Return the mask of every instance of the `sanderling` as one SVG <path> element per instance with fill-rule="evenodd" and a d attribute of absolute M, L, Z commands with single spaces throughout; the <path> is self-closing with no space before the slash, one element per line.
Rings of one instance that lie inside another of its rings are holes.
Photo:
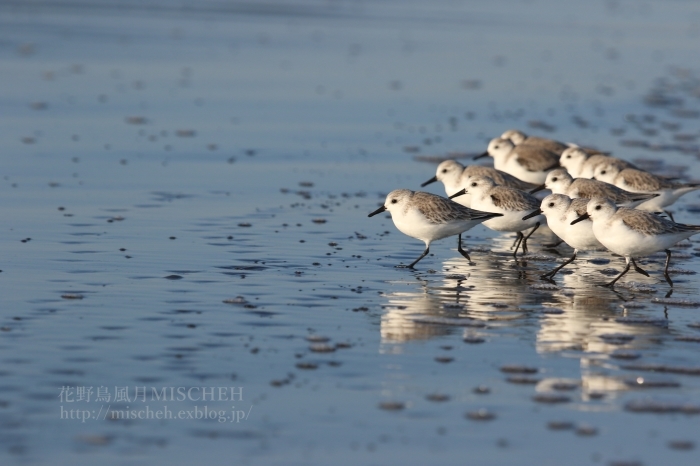
<path fill-rule="evenodd" d="M 493 179 L 497 184 L 511 187 L 525 191 L 528 191 L 535 188 L 534 184 L 524 182 L 509 174 L 495 169 L 495 168 L 476 165 L 467 166 L 465 167 L 453 160 L 447 160 L 440 163 L 437 168 L 436 175 L 421 185 L 423 187 L 437 181 L 441 181 L 444 185 L 446 193 L 449 196 L 462 189 L 465 181 L 471 176 L 487 176 Z M 470 195 L 464 195 L 457 198 L 456 202 L 470 208 Z"/>
<path fill-rule="evenodd" d="M 554 193 L 547 196 L 543 199 L 540 208 L 527 215 L 523 219 L 530 218 L 542 213 L 547 219 L 547 224 L 556 235 L 574 249 L 572 257 L 551 271 L 540 277 L 550 281 L 558 271 L 575 260 L 579 251 L 585 250 L 604 249 L 603 245 L 597 240 L 592 230 L 592 222 L 588 220 L 571 225 L 571 222 L 585 214 L 589 199 L 582 198 L 572 199 L 566 195 Z"/>
<path fill-rule="evenodd" d="M 572 198 L 583 198 L 590 199 L 594 197 L 602 197 L 611 199 L 618 205 L 632 208 L 657 196 L 657 193 L 634 193 L 626 191 L 606 182 L 584 178 L 578 178 L 574 179 L 563 167 L 552 171 L 548 174 L 544 184 L 529 192 L 533 193 L 546 188 L 557 194 L 562 194 Z"/>
<path fill-rule="evenodd" d="M 527 136 L 524 132 L 517 130 L 511 129 L 504 132 L 499 138 L 508 139 L 516 145 L 525 144 L 540 147 L 560 155 L 570 145 L 556 140 L 534 136 Z"/>
<path fill-rule="evenodd" d="M 559 155 L 546 149 L 535 146 L 527 145 L 516 145 L 508 139 L 496 138 L 490 141 L 486 152 L 475 157 L 475 160 L 486 156 L 490 156 L 494 158 L 494 167 L 499 170 L 506 172 L 528 183 L 540 184 L 544 182 L 547 172 L 559 166 Z"/>
<path fill-rule="evenodd" d="M 655 212 L 659 211 L 677 201 L 679 197 L 692 191 L 700 189 L 700 184 L 692 184 L 676 183 L 641 170 L 629 168 L 621 169 L 611 164 L 601 164 L 596 167 L 594 174 L 595 179 L 607 182 L 627 191 L 638 193 L 655 193 L 659 195 L 637 206 L 638 209 Z M 673 220 L 671 212 L 665 211 L 669 216 Z"/>
<path fill-rule="evenodd" d="M 594 175 L 594 170 L 599 164 L 606 163 L 622 168 L 635 168 L 634 165 L 626 161 L 598 153 L 593 154 L 579 147 L 572 147 L 565 150 L 560 157 L 560 163 L 568 172 L 574 178 L 592 178 Z"/>
<path fill-rule="evenodd" d="M 669 285 L 673 287 L 668 271 L 671 255 L 669 248 L 680 241 L 700 232 L 700 226 L 679 224 L 649 212 L 622 207 L 618 208 L 613 201 L 603 198 L 594 198 L 588 201 L 586 213 L 574 220 L 573 225 L 587 218 L 591 219 L 593 232 L 597 240 L 612 252 L 625 257 L 626 267 L 623 272 L 605 286 L 611 287 L 624 275 L 630 270 L 630 263 L 637 272 L 648 277 L 648 273 L 636 265 L 634 258 L 646 256 L 664 250 L 667 256 L 664 272 L 664 276 Z"/>
<path fill-rule="evenodd" d="M 501 217 L 492 219 L 484 222 L 484 226 L 496 231 L 517 232 L 518 236 L 513 255 L 517 259 L 517 250 L 522 243 L 523 253 L 527 253 L 527 240 L 541 224 L 546 222 L 544 215 L 539 215 L 523 220 L 523 216 L 539 207 L 540 201 L 530 194 L 513 188 L 497 185 L 491 178 L 480 176 L 473 176 L 468 179 L 462 190 L 449 197 L 454 198 L 466 193 L 471 194 L 471 206 L 476 209 L 502 213 Z M 533 228 L 527 236 L 523 235 L 522 231 Z"/>
<path fill-rule="evenodd" d="M 591 147 L 583 147 L 575 143 L 567 142 L 569 143 L 562 142 L 552 139 L 526 135 L 524 132 L 512 129 L 504 132 L 500 137 L 504 139 L 509 139 L 516 145 L 523 144 L 541 147 L 560 155 L 568 148 L 579 148 L 585 151 L 590 155 L 599 154 L 607 155 L 606 153 Z"/>
<path fill-rule="evenodd" d="M 388 210 L 396 227 L 403 233 L 424 242 L 426 246 L 425 251 L 414 262 L 404 267 L 411 268 L 419 261 L 429 253 L 429 247 L 432 242 L 449 236 L 458 235 L 458 251 L 471 262 L 469 255 L 461 247 L 461 234 L 482 222 L 489 219 L 502 216 L 501 213 L 484 212 L 471 209 L 439 196 L 423 192 L 416 192 L 405 189 L 398 189 L 389 193 L 383 205 L 368 215 L 368 218 Z"/>

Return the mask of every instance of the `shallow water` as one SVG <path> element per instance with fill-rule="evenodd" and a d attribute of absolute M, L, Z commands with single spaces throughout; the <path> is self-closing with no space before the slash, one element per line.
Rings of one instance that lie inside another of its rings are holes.
<path fill-rule="evenodd" d="M 599 287 L 623 261 L 603 253 L 585 254 L 551 285 L 537 278 L 572 253 L 563 246 L 555 253 L 542 247 L 546 235 L 534 235 L 528 259 L 515 263 L 509 253 L 512 239 L 476 226 L 464 240 L 476 265 L 470 265 L 457 253 L 453 238 L 437 242 L 415 272 L 393 267 L 416 259 L 424 245 L 399 233 L 385 215 L 367 218 L 392 188 L 416 188 L 435 173 L 434 157 L 482 152 L 488 139 L 511 127 L 600 147 L 674 177 L 700 179 L 698 119 L 700 79 L 693 65 L 697 51 L 697 5 L 685 2 L 601 2 L 585 8 L 544 2 L 481 3 L 423 2 L 231 4 L 199 2 L 176 8 L 165 2 L 89 2 L 80 5 L 59 2 L 0 4 L 0 72 L 3 76 L 1 141 L 3 209 L 0 416 L 0 447 L 3 464 L 189 464 L 199 460 L 267 464 L 380 464 L 409 463 L 542 464 L 698 464 L 700 393 L 697 239 L 675 248 L 675 292 L 667 299 L 662 254 L 640 262 L 652 278 L 629 274 L 613 292 Z M 688 194 L 674 208 L 677 221 L 697 224 L 698 194 Z M 183 419 L 138 419 L 139 414 L 167 410 Z M 174 395 L 163 398 L 163 387 L 174 387 Z M 181 400 L 176 389 L 192 390 Z"/>

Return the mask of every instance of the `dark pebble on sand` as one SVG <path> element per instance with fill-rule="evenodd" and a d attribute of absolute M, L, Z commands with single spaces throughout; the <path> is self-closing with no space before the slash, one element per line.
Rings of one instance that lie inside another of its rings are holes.
<path fill-rule="evenodd" d="M 468 419 L 478 421 L 489 421 L 496 418 L 496 414 L 486 409 L 480 409 L 475 411 L 471 411 L 465 414 L 465 417 Z"/>
<path fill-rule="evenodd" d="M 405 404 L 402 402 L 391 402 L 387 401 L 385 402 L 380 402 L 378 406 L 380 409 L 390 411 L 397 411 L 402 410 L 405 408 Z"/>
<path fill-rule="evenodd" d="M 313 334 L 305 337 L 307 341 L 315 343 L 324 343 L 330 341 L 330 338 L 322 335 Z"/>
<path fill-rule="evenodd" d="M 565 395 L 545 393 L 541 393 L 533 396 L 532 399 L 534 401 L 540 403 L 552 404 L 567 403 L 572 401 L 570 397 Z"/>
<path fill-rule="evenodd" d="M 598 429 L 592 426 L 584 425 L 582 425 L 578 427 L 577 426 L 576 433 L 578 436 L 583 436 L 587 437 L 590 436 L 594 436 L 598 434 Z"/>
<path fill-rule="evenodd" d="M 196 135 L 196 131 L 191 129 L 179 129 L 175 131 L 175 135 L 179 137 L 193 137 Z"/>
<path fill-rule="evenodd" d="M 631 400 L 624 405 L 624 409 L 629 412 L 640 413 L 672 414 L 676 413 L 689 414 L 700 414 L 700 406 L 687 403 L 677 402 L 669 402 L 650 399 Z"/>
<path fill-rule="evenodd" d="M 542 380 L 536 377 L 525 376 L 521 375 L 522 376 L 510 376 L 505 380 L 509 383 L 524 385 L 534 385 L 539 383 Z"/>
<path fill-rule="evenodd" d="M 641 357 L 640 353 L 634 351 L 618 350 L 618 351 L 611 352 L 610 357 L 615 359 L 632 360 L 637 359 Z"/>
<path fill-rule="evenodd" d="M 434 394 L 430 394 L 426 396 L 427 401 L 440 402 L 445 402 L 450 400 L 450 396 L 445 394 L 435 393 Z"/>
<path fill-rule="evenodd" d="M 472 337 L 468 336 L 463 338 L 464 343 L 471 344 L 477 344 L 484 343 L 486 339 L 479 337 Z"/>
<path fill-rule="evenodd" d="M 306 370 L 310 370 L 317 369 L 317 364 L 308 362 L 300 362 L 295 365 L 299 369 Z"/>
<path fill-rule="evenodd" d="M 537 368 L 528 366 L 520 365 L 505 365 L 500 367 L 500 371 L 504 373 L 517 374 L 535 374 L 540 370 Z"/>
<path fill-rule="evenodd" d="M 686 342 L 696 343 L 700 343 L 700 337 L 696 336 L 680 336 L 675 338 L 675 341 Z"/>
<path fill-rule="evenodd" d="M 550 430 L 560 431 L 563 430 L 570 430 L 574 428 L 574 423 L 567 421 L 551 421 L 547 423 L 547 428 Z"/>
<path fill-rule="evenodd" d="M 614 345 L 622 345 L 627 343 L 631 341 L 635 338 L 634 335 L 629 334 L 617 333 L 613 333 L 609 334 L 602 334 L 598 337 L 606 342 L 606 343 Z"/>
<path fill-rule="evenodd" d="M 686 451 L 694 449 L 695 445 L 694 442 L 687 440 L 672 440 L 668 442 L 668 447 L 675 450 L 679 450 Z"/>
<path fill-rule="evenodd" d="M 138 125 L 142 125 L 147 123 L 147 118 L 140 116 L 129 116 L 131 117 L 126 117 L 125 120 L 127 124 Z"/>

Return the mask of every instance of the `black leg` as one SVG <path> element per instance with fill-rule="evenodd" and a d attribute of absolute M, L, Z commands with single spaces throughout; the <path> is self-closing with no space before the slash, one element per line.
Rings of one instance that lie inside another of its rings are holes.
<path fill-rule="evenodd" d="M 549 248 L 555 248 L 563 243 L 564 243 L 564 241 L 560 239 L 558 239 L 560 240 L 554 243 L 547 243 L 542 245 L 546 247 Z"/>
<path fill-rule="evenodd" d="M 671 221 L 675 222 L 672 212 L 668 211 L 669 210 L 664 210 L 664 211 L 669 217 Z"/>
<path fill-rule="evenodd" d="M 612 288 L 617 281 L 629 271 L 631 264 L 628 260 L 625 268 L 621 274 L 620 274 L 614 279 L 609 283 L 603 286 Z"/>
<path fill-rule="evenodd" d="M 671 251 L 667 249 L 665 250 L 667 257 L 664 272 L 664 276 L 666 280 L 673 289 L 673 283 L 668 273 L 669 264 L 670 264 L 671 255 Z"/>
<path fill-rule="evenodd" d="M 512 245 L 511 244 L 511 249 L 515 248 L 518 243 L 518 242 L 520 239 L 520 233 L 518 233 Z"/>
<path fill-rule="evenodd" d="M 517 251 L 524 237 L 525 236 L 521 233 L 523 232 L 518 232 L 518 237 L 516 241 L 516 243 L 513 255 L 517 262 Z"/>
<path fill-rule="evenodd" d="M 567 265 L 571 263 L 575 260 L 577 256 L 577 252 L 575 250 L 574 253 L 571 258 L 554 269 L 550 272 L 541 276 L 540 278 L 545 279 L 549 279 L 551 280 L 557 272 Z"/>
<path fill-rule="evenodd" d="M 522 248 L 524 253 L 528 253 L 527 244 L 527 239 L 529 239 L 532 234 L 539 228 L 541 222 L 537 222 L 535 226 L 530 232 L 527 236 L 525 236 L 522 242 Z"/>
<path fill-rule="evenodd" d="M 461 234 L 459 234 L 458 237 L 458 252 L 470 262 L 471 262 L 470 256 L 468 254 L 462 247 L 461 238 Z"/>
<path fill-rule="evenodd" d="M 632 264 L 636 272 L 637 272 L 648 277 L 649 277 L 649 274 L 645 271 L 639 267 L 638 267 L 633 258 L 632 257 L 631 262 Z"/>
<path fill-rule="evenodd" d="M 426 247 L 425 251 L 413 262 L 409 265 L 405 267 L 409 268 L 414 268 L 415 264 L 417 263 L 429 253 L 429 247 Z"/>

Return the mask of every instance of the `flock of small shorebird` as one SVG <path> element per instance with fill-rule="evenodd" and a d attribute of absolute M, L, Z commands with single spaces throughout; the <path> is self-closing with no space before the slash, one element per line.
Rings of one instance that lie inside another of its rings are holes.
<path fill-rule="evenodd" d="M 564 242 L 574 249 L 573 257 L 540 278 L 551 281 L 557 272 L 575 260 L 579 251 L 605 249 L 625 258 L 626 268 L 606 286 L 610 288 L 633 267 L 635 271 L 648 277 L 648 273 L 636 264 L 635 259 L 662 251 L 666 253 L 664 276 L 669 285 L 674 287 L 668 272 L 671 255 L 669 247 L 700 232 L 700 226 L 676 223 L 671 213 L 664 210 L 685 194 L 700 189 L 700 184 L 680 183 L 639 169 L 630 163 L 594 149 L 563 143 L 555 140 L 526 135 L 521 131 L 509 130 L 489 142 L 487 151 L 474 159 L 490 156 L 494 159 L 494 168 L 478 165 L 464 166 L 453 160 L 442 161 L 437 168 L 436 175 L 420 186 L 442 181 L 449 199 L 429 193 L 400 189 L 390 192 L 382 206 L 370 213 L 369 218 L 388 210 L 396 227 L 405 234 L 424 242 L 427 248 L 412 264 L 398 266 L 412 268 L 429 253 L 432 241 L 458 235 L 458 251 L 471 262 L 470 256 L 462 247 L 461 234 L 480 223 L 492 230 L 517 233 L 513 255 L 517 261 L 518 248 L 527 253 L 527 240 L 540 225 L 545 224 Z M 553 192 L 540 201 L 533 193 L 547 188 Z"/>

